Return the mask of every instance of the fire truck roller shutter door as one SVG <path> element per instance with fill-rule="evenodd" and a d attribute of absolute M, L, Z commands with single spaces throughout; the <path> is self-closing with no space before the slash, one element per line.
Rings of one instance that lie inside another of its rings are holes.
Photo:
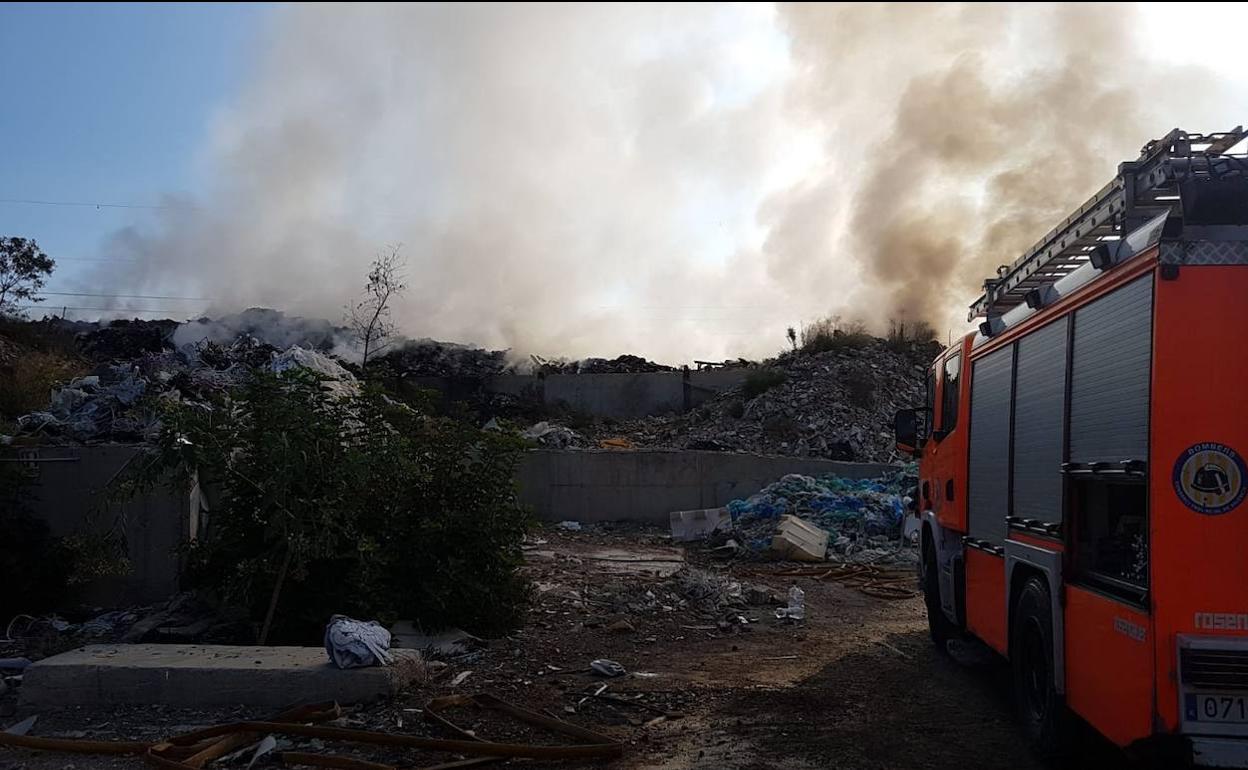
<path fill-rule="evenodd" d="M 1126 459 L 1147 460 L 1152 316 L 1152 278 L 1150 274 L 1098 299 L 1075 312 L 1071 360 L 1070 431 L 1070 461 L 1075 463 L 1118 462 Z"/>
<path fill-rule="evenodd" d="M 1063 506 L 1062 495 L 1063 427 L 1065 415 L 1068 318 L 1064 317 L 1020 339 L 1018 343 L 1014 409 L 1013 516 L 1050 523 L 1061 523 Z"/>
<path fill-rule="evenodd" d="M 975 361 L 971 381 L 971 409 L 968 488 L 968 527 L 970 537 L 1000 546 L 1005 540 L 1008 508 L 1010 417 L 1014 347 L 1008 346 Z"/>

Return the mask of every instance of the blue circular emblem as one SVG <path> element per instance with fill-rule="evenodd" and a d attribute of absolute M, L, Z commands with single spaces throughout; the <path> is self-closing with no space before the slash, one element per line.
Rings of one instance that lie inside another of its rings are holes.
<path fill-rule="evenodd" d="M 1231 511 L 1243 501 L 1248 490 L 1245 482 L 1248 472 L 1243 459 L 1234 449 L 1216 442 L 1205 442 L 1193 445 L 1180 454 L 1174 465 L 1172 480 L 1177 495 L 1186 506 L 1199 513 L 1209 515 L 1220 515 Z"/>

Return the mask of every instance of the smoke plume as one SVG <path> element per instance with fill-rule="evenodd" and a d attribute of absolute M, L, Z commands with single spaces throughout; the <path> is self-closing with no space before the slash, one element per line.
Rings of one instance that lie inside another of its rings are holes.
<path fill-rule="evenodd" d="M 128 286 L 199 291 L 216 300 L 215 313 L 262 305 L 336 321 L 362 287 L 369 260 L 388 245 L 401 244 L 410 288 L 394 312 L 404 333 L 569 357 L 637 353 L 674 361 L 772 353 L 783 345 L 784 327 L 830 313 L 882 327 L 890 318 L 923 319 L 957 332 L 980 283 L 1110 178 L 1117 164 L 1175 125 L 1215 131 L 1229 124 L 1212 81 L 1149 62 L 1131 36 L 1133 10 L 1118 6 L 879 5 L 705 6 L 313 5 L 275 9 L 246 89 L 222 114 L 205 157 L 215 180 L 202 200 L 172 202 L 155 220 L 118 233 L 112 246 L 138 261 Z"/>

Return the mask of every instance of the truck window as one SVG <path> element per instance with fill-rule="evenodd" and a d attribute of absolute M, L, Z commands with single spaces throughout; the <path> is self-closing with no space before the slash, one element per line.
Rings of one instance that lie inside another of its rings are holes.
<path fill-rule="evenodd" d="M 1079 581 L 1126 600 L 1143 604 L 1147 595 L 1149 574 L 1149 553 L 1147 507 L 1147 485 L 1141 481 L 1131 482 L 1090 479 L 1079 479 L 1073 483 L 1075 513 L 1077 518 L 1075 572 Z"/>
<path fill-rule="evenodd" d="M 958 385 L 960 370 L 961 353 L 956 353 L 945 360 L 943 369 L 942 390 L 941 421 L 941 429 L 943 433 L 949 433 L 956 427 L 958 415 L 959 389 Z"/>

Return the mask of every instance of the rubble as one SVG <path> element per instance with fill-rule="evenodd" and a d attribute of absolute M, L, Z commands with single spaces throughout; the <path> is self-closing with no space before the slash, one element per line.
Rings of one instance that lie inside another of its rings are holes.
<path fill-rule="evenodd" d="M 404 376 L 482 378 L 503 373 L 507 368 L 507 351 L 497 350 L 491 351 L 470 346 L 424 339 L 406 342 L 389 350 L 375 359 L 370 359 L 386 365 L 396 374 Z"/>
<path fill-rule="evenodd" d="M 546 421 L 542 421 L 535 424 L 521 433 L 523 438 L 536 442 L 543 447 L 560 449 L 585 448 L 593 445 L 585 437 L 568 427 Z"/>
<path fill-rule="evenodd" d="M 720 393 L 688 413 L 614 422 L 602 421 L 586 434 L 591 440 L 621 436 L 642 448 L 673 448 L 733 451 L 854 461 L 891 462 L 897 459 L 891 427 L 896 410 L 922 404 L 924 397 L 924 370 L 936 352 L 931 346 L 915 345 L 899 348 L 877 339 L 862 347 L 850 347 L 816 354 L 788 353 L 772 361 L 766 369 L 783 373 L 784 380 L 749 398 L 749 382 Z"/>
<path fill-rule="evenodd" d="M 677 371 L 676 367 L 656 363 L 639 356 L 624 354 L 613 359 L 591 358 L 569 361 L 561 359 L 550 360 L 536 356 L 532 357 L 535 367 L 535 373 L 542 374 L 602 374 L 649 373 L 667 371 Z"/>

